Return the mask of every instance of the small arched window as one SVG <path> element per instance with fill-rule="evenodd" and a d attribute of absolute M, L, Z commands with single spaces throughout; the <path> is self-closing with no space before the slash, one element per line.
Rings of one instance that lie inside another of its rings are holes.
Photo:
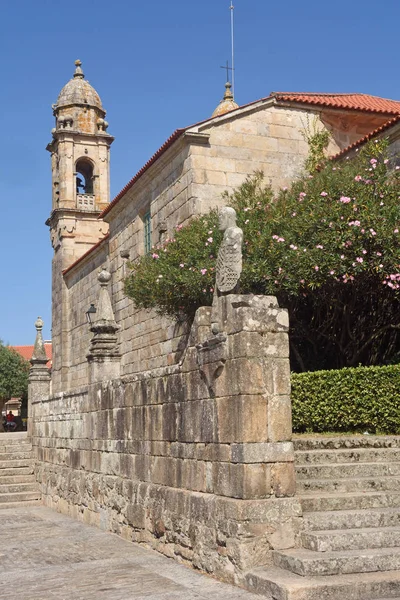
<path fill-rule="evenodd" d="M 76 166 L 76 190 L 77 194 L 82 194 L 93 195 L 94 191 L 93 180 L 94 182 L 93 173 L 93 165 L 88 159 L 82 158 L 77 161 Z"/>

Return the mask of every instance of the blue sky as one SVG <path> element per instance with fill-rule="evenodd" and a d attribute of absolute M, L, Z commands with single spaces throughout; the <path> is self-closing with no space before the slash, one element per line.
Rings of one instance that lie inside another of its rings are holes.
<path fill-rule="evenodd" d="M 153 0 L 149 2 L 134 0 L 70 0 L 69 4 L 50 0 L 1 0 L 0 47 L 2 83 L 0 106 L 2 142 L 0 148 L 0 193 L 2 212 L 0 244 L 2 291 L 0 298 L 0 339 L 13 345 L 34 343 L 34 320 L 40 314 L 45 322 L 45 338 L 51 338 L 51 265 L 52 251 L 45 221 L 50 214 L 51 198 L 50 155 L 45 151 L 53 124 L 52 107 L 62 86 L 72 77 L 75 59 L 81 58 L 86 77 L 99 93 L 107 112 L 110 133 L 115 136 L 111 159 L 111 190 L 114 197 L 174 130 L 210 116 L 224 92 L 224 72 L 219 68 L 230 56 L 230 0 Z M 272 91 L 304 91 L 363 92 L 400 100 L 400 82 L 398 72 L 398 30 L 400 3 L 394 0 L 336 0 L 330 3 L 313 0 L 275 2 L 264 0 L 235 0 L 236 74 L 236 100 L 242 104 L 264 97 Z"/>

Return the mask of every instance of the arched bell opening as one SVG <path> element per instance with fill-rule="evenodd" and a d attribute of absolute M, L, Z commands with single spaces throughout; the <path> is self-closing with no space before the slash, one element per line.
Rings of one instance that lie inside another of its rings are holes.
<path fill-rule="evenodd" d="M 93 164 L 88 159 L 82 158 L 77 161 L 76 166 L 76 190 L 77 194 L 83 194 L 94 195 L 94 171 Z"/>
<path fill-rule="evenodd" d="M 95 201 L 94 182 L 95 178 L 94 171 L 94 165 L 88 158 L 81 158 L 77 161 L 75 170 L 76 182 L 76 204 L 78 208 L 85 210 L 93 210 L 95 207 Z"/>

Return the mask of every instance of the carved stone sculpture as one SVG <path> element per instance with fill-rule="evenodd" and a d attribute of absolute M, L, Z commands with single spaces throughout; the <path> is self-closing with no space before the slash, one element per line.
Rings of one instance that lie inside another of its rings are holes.
<path fill-rule="evenodd" d="M 242 269 L 242 254 L 243 232 L 236 224 L 236 211 L 230 207 L 225 207 L 220 211 L 219 224 L 220 230 L 224 231 L 224 237 L 218 253 L 216 271 L 216 287 L 218 295 L 237 292 L 238 284 Z"/>

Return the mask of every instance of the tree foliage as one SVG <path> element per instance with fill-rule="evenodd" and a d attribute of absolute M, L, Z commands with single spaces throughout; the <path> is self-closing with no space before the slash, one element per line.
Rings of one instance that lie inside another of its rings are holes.
<path fill-rule="evenodd" d="M 352 159 L 339 163 L 330 161 L 320 172 L 302 177 L 288 189 L 284 188 L 277 193 L 264 184 L 262 173 L 256 173 L 231 195 L 226 195 L 226 203 L 237 209 L 239 226 L 244 230 L 243 267 L 241 287 L 243 293 L 272 294 L 277 296 L 281 306 L 288 308 L 290 316 L 292 368 L 300 371 L 386 363 L 400 352 L 400 340 L 399 171 L 391 166 L 387 154 L 387 141 L 380 141 L 368 145 Z M 207 215 L 193 219 L 189 225 L 176 231 L 173 239 L 135 263 L 125 285 L 126 292 L 138 307 L 155 309 L 161 314 L 190 319 L 199 306 L 211 304 L 215 275 L 215 259 L 221 239 L 216 211 Z"/>
<path fill-rule="evenodd" d="M 11 348 L 6 346 L 0 341 L 0 402 L 6 401 L 13 397 L 22 397 L 26 396 L 28 386 L 29 362 L 22 358 L 16 351 Z"/>

